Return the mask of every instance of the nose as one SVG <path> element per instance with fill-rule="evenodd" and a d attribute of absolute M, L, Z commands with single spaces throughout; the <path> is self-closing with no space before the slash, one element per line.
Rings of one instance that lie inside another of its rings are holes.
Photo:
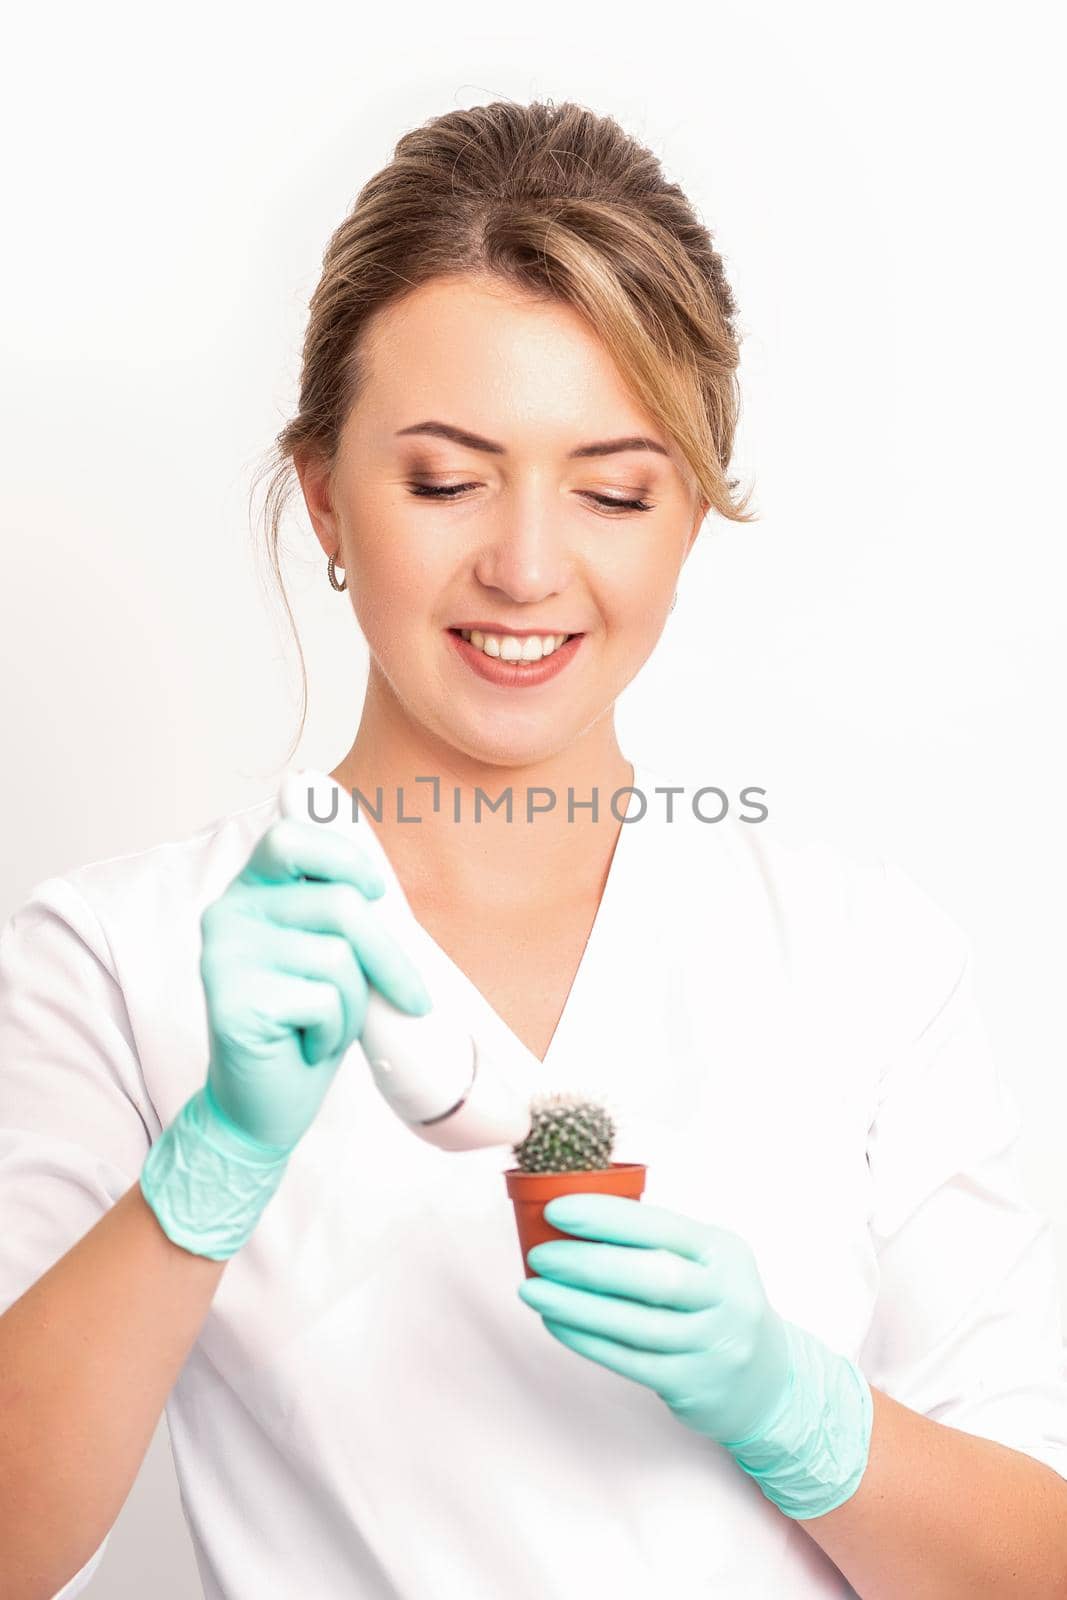
<path fill-rule="evenodd" d="M 497 589 L 514 602 L 534 604 L 566 589 L 573 575 L 574 563 L 559 517 L 554 517 L 545 506 L 528 504 L 525 508 L 504 516 L 492 533 L 487 535 L 475 562 L 474 571 L 479 583 L 487 589 Z"/>

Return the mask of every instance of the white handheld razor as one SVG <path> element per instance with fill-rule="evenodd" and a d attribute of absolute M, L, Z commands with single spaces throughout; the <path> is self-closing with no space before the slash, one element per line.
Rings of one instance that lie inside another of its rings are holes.
<path fill-rule="evenodd" d="M 434 1004 L 430 1012 L 417 1017 L 396 1007 L 368 980 L 368 1006 L 360 1041 L 376 1084 L 388 1104 L 414 1134 L 444 1150 L 457 1151 L 522 1143 L 531 1129 L 530 1102 L 519 1085 L 509 1083 L 483 1052 L 460 1016 L 451 1013 L 427 985 Z M 410 908 L 377 836 L 366 822 L 355 822 L 345 806 L 352 798 L 324 773 L 305 767 L 286 774 L 280 787 L 279 804 L 282 817 L 334 828 L 355 839 L 367 856 L 382 868 L 386 893 L 370 904 L 383 909 L 395 929 L 398 900 L 410 916 Z"/>

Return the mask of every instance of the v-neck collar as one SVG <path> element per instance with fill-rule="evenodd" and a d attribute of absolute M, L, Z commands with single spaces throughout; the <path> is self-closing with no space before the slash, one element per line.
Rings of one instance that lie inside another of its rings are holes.
<path fill-rule="evenodd" d="M 581 997 L 590 980 L 590 970 L 606 936 L 605 929 L 613 917 L 615 901 L 622 892 L 621 883 L 629 868 L 633 845 L 625 843 L 627 836 L 640 822 L 622 821 L 597 910 L 577 967 L 543 1060 L 538 1057 L 505 1021 L 465 971 L 418 921 L 404 899 L 415 936 L 482 1017 L 493 1035 L 494 1054 L 501 1052 L 544 1082 L 550 1078 L 561 1056 Z M 648 806 L 649 790 L 645 773 L 639 764 L 631 758 L 634 776 L 625 816 L 630 819 L 638 806 L 637 790 L 643 792 Z"/>
<path fill-rule="evenodd" d="M 340 825 L 364 841 L 386 880 L 386 893 L 373 903 L 402 942 L 411 939 L 414 964 L 422 971 L 433 994 L 438 984 L 460 997 L 463 1010 L 470 1009 L 469 1027 L 483 1049 L 544 1087 L 552 1076 L 575 1022 L 575 1012 L 590 981 L 593 964 L 605 940 L 637 844 L 625 837 L 644 821 L 646 828 L 653 826 L 646 817 L 636 818 L 640 793 L 649 809 L 654 785 L 651 774 L 636 760 L 629 758 L 634 773 L 632 787 L 596 914 L 543 1061 L 517 1036 L 462 967 L 442 947 L 415 916 L 380 837 L 361 812 L 357 818 L 351 817 L 351 794 L 329 774 L 307 767 L 300 771 L 316 793 L 316 812 L 337 791 Z"/>

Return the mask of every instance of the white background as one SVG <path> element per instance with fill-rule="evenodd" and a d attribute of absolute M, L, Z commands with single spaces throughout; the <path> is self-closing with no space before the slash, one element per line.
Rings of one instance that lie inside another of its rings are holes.
<path fill-rule="evenodd" d="M 763 784 L 777 829 L 898 861 L 954 915 L 975 941 L 981 1005 L 1001 1066 L 1025 1114 L 1024 1181 L 1056 1230 L 1067 1311 L 1063 969 L 1063 405 L 1062 75 L 1050 5 L 791 3 L 615 8 L 585 20 L 576 7 L 540 4 L 511 28 L 502 7 L 384 9 L 312 3 L 21 8 L 8 27 L 2 122 L 6 234 L 0 302 L 4 455 L 0 667 L 4 736 L 2 915 L 44 874 L 181 835 L 271 792 L 297 724 L 297 658 L 248 523 L 250 476 L 293 406 L 306 309 L 328 237 L 403 131 L 445 111 L 502 97 L 576 99 L 651 145 L 714 233 L 742 312 L 744 411 L 736 467 L 757 485 L 758 524 L 705 523 L 660 646 L 618 708 L 622 747 L 669 774 L 675 757 L 728 790 Z M 366 657 L 346 600 L 333 594 L 305 516 L 289 519 L 289 586 L 311 675 L 311 712 L 297 761 L 329 768 L 347 750 L 359 718 Z M 161 1424 L 90 1589 L 91 1600 L 186 1600 L 200 1592 Z"/>

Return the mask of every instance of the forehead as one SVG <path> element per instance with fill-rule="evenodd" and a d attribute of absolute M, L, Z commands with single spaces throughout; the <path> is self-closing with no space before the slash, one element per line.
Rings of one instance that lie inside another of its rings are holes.
<path fill-rule="evenodd" d="M 509 286 L 465 277 L 432 281 L 379 311 L 365 332 L 363 347 L 367 370 L 367 417 L 384 436 L 422 416 L 444 417 L 495 439 L 537 431 L 546 442 L 624 432 L 661 434 L 628 390 L 607 349 L 587 322 L 569 304 L 527 296 Z"/>

